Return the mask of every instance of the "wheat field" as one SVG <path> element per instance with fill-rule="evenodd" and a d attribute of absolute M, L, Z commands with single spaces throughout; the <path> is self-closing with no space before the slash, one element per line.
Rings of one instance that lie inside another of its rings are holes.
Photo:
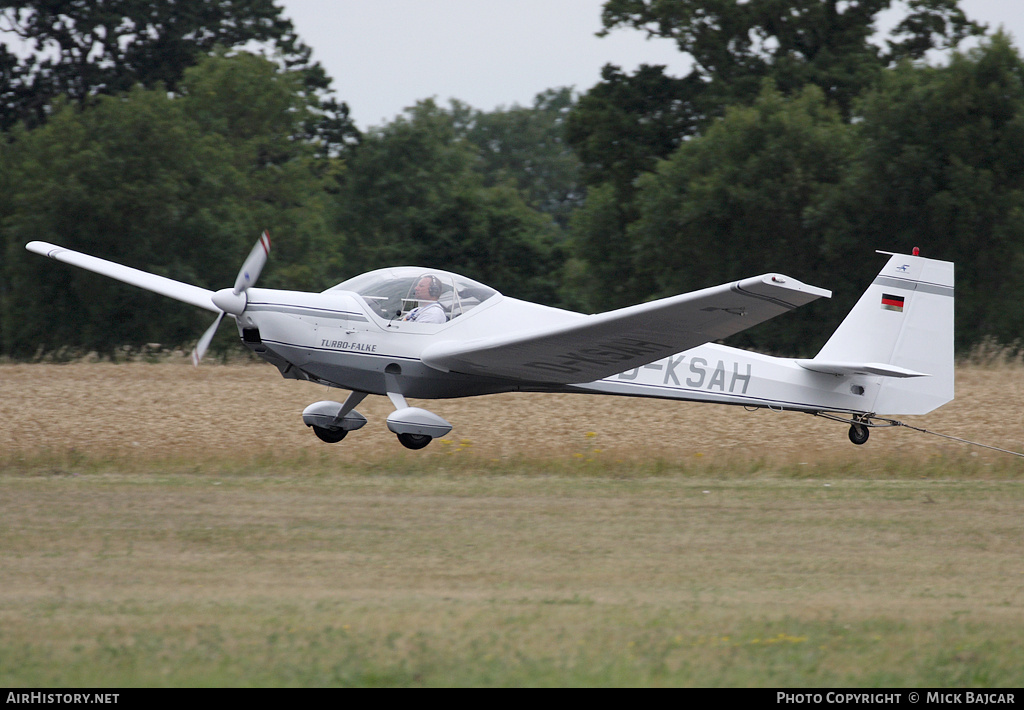
<path fill-rule="evenodd" d="M 181 360 L 147 363 L 0 364 L 0 450 L 6 457 L 66 452 L 144 462 L 182 458 L 249 458 L 269 455 L 287 460 L 302 452 L 323 451 L 355 464 L 395 456 L 404 451 L 384 422 L 393 408 L 385 397 L 370 397 L 358 408 L 370 422 L 337 445 L 322 444 L 300 420 L 305 406 L 321 399 L 343 400 L 346 392 L 281 378 L 272 367 L 256 364 L 205 364 L 197 369 Z M 455 400 L 410 402 L 440 414 L 455 426 L 448 436 L 414 455 L 429 458 L 469 449 L 483 459 L 571 457 L 596 451 L 606 459 L 685 461 L 701 458 L 797 463 L 907 459 L 958 454 L 1001 460 L 1007 456 L 903 428 L 873 430 L 869 443 L 858 448 L 847 440 L 845 425 L 799 413 L 745 410 L 739 407 L 605 396 L 517 393 Z M 927 416 L 904 418 L 909 425 L 1013 451 L 1024 451 L 1024 367 L 998 362 L 958 367 L 956 400 Z"/>

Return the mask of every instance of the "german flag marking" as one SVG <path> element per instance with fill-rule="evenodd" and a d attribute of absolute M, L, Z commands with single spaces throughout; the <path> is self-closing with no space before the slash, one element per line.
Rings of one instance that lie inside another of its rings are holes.
<path fill-rule="evenodd" d="M 881 301 L 881 307 L 884 309 L 893 311 L 902 312 L 904 308 L 904 297 L 896 295 L 886 294 L 883 293 Z"/>

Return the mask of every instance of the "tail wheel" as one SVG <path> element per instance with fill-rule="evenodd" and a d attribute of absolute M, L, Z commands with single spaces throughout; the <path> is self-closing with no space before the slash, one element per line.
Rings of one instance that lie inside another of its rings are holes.
<path fill-rule="evenodd" d="M 852 424 L 849 431 L 849 438 L 851 442 L 857 445 L 862 445 L 868 441 L 869 435 L 869 428 L 861 424 Z"/>
<path fill-rule="evenodd" d="M 422 449 L 428 445 L 433 438 L 428 435 L 422 435 L 407 433 L 400 433 L 397 436 L 401 444 L 407 448 L 414 450 Z"/>
<path fill-rule="evenodd" d="M 347 431 L 342 429 L 331 429 L 315 425 L 311 425 L 311 427 L 318 438 L 327 443 L 337 443 L 344 439 L 347 434 Z"/>

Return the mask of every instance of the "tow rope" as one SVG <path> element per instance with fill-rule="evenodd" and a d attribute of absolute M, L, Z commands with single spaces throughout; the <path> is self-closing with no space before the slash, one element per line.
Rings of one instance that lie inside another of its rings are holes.
<path fill-rule="evenodd" d="M 894 421 L 894 426 L 901 426 L 916 431 L 971 445 L 980 447 L 1024 458 L 1024 453 L 1009 450 L 945 434 L 910 425 L 903 422 Z"/>

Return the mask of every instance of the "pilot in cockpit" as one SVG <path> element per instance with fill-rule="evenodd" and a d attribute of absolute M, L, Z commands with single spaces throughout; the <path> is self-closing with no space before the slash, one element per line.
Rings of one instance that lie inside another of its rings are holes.
<path fill-rule="evenodd" d="M 419 278 L 410 295 L 410 300 L 418 301 L 420 305 L 404 315 L 403 320 L 424 323 L 445 323 L 448 319 L 446 312 L 438 300 L 442 291 L 442 283 L 438 277 L 431 275 L 424 275 Z"/>

